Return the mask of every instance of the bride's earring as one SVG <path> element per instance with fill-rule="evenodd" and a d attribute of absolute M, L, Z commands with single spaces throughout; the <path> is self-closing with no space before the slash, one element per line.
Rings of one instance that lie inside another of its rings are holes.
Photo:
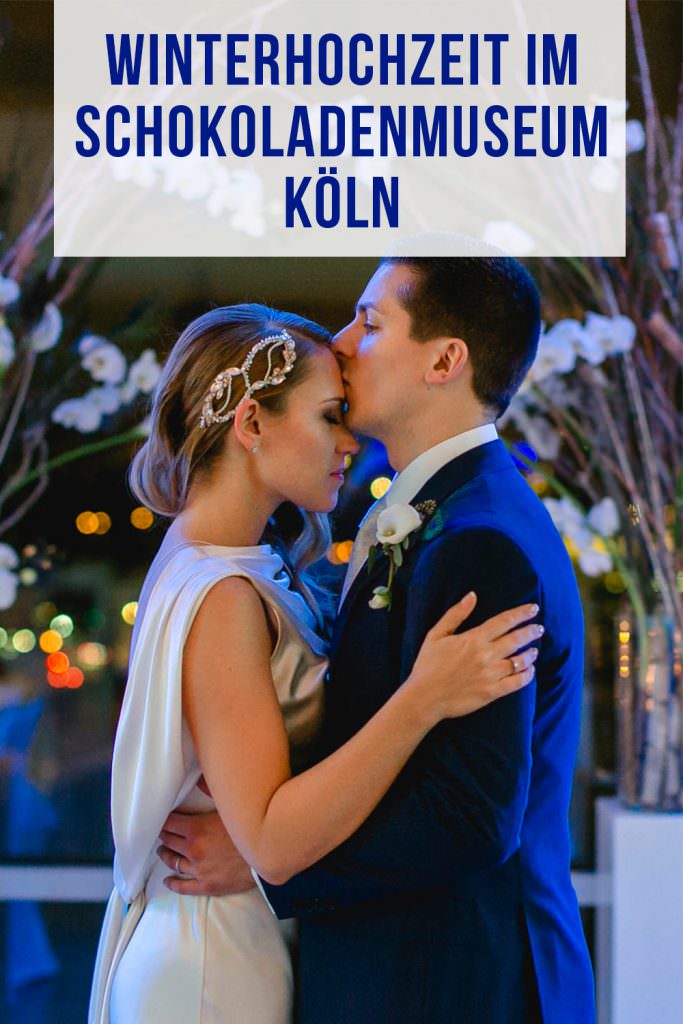
<path fill-rule="evenodd" d="M 259 451 L 258 446 L 255 446 L 250 449 L 251 453 L 255 453 Z"/>

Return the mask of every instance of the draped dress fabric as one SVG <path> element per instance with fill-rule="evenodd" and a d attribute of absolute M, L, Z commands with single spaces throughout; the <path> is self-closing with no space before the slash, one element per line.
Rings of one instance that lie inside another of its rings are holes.
<path fill-rule="evenodd" d="M 156 855 L 161 827 L 172 809 L 201 814 L 215 809 L 214 801 L 197 787 L 202 772 L 182 710 L 182 654 L 190 626 L 205 596 L 217 582 L 232 575 L 249 579 L 271 614 L 277 632 L 270 665 L 294 757 L 314 743 L 322 715 L 322 686 L 327 667 L 324 645 L 315 632 L 313 615 L 301 596 L 292 591 L 281 559 L 267 544 L 243 549 L 183 543 L 157 556 L 144 585 L 133 640 L 129 675 L 115 743 L 112 773 L 112 820 L 115 845 L 114 884 L 102 928 L 91 995 L 89 1024 L 288 1024 L 291 1015 L 292 975 L 288 952 L 279 924 L 258 889 L 230 896 L 200 897 L 173 894 L 162 884 L 169 871 Z"/>

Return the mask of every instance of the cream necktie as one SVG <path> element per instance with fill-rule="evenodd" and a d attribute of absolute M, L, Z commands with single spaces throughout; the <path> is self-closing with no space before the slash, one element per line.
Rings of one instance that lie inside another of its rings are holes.
<path fill-rule="evenodd" d="M 382 511 L 386 508 L 388 493 L 372 505 L 361 522 L 354 543 L 342 590 L 340 601 L 340 608 L 344 601 L 351 586 L 366 562 L 370 548 L 376 542 L 376 535 L 377 521 Z"/>

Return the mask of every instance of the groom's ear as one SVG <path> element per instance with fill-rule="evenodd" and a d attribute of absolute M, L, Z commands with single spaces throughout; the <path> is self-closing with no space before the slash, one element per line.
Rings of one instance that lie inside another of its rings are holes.
<path fill-rule="evenodd" d="M 469 352 L 466 344 L 461 338 L 443 338 L 431 343 L 432 355 L 432 361 L 425 375 L 425 382 L 429 385 L 444 384 L 460 376 L 469 362 Z"/>
<path fill-rule="evenodd" d="M 240 403 L 237 407 L 233 423 L 233 428 L 236 440 L 248 451 L 253 450 L 262 439 L 261 407 L 255 399 L 249 399 Z"/>

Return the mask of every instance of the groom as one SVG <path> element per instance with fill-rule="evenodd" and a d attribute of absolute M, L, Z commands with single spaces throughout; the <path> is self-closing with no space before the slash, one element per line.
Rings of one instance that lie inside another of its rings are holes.
<path fill-rule="evenodd" d="M 361 295 L 353 321 L 333 340 L 347 389 L 351 429 L 382 441 L 399 476 L 358 537 L 335 630 L 327 694 L 324 752 L 331 752 L 358 730 L 406 677 L 426 633 L 447 608 L 472 588 L 479 600 L 466 628 L 514 605 L 536 601 L 545 630 L 534 683 L 470 716 L 441 723 L 424 741 L 374 813 L 346 843 L 284 885 L 264 887 L 277 916 L 300 918 L 300 1020 L 309 1024 L 590 1024 L 594 1019 L 591 970 L 569 872 L 568 806 L 579 726 L 583 662 L 581 609 L 570 560 L 545 510 L 514 466 L 493 425 L 520 385 L 534 357 L 539 333 L 539 300 L 535 284 L 520 263 L 508 258 L 394 259 L 383 261 Z M 168 885 L 179 892 L 231 892 L 246 887 L 245 870 L 215 815 L 201 819 L 172 815 L 162 836 L 164 862 L 193 876 L 193 880 L 172 879 Z M 394 577 L 391 610 L 370 608 L 373 591 L 388 582 L 388 560 L 380 555 L 369 570 L 364 557 L 374 538 L 373 520 L 384 505 L 417 505 L 427 517 Z"/>

